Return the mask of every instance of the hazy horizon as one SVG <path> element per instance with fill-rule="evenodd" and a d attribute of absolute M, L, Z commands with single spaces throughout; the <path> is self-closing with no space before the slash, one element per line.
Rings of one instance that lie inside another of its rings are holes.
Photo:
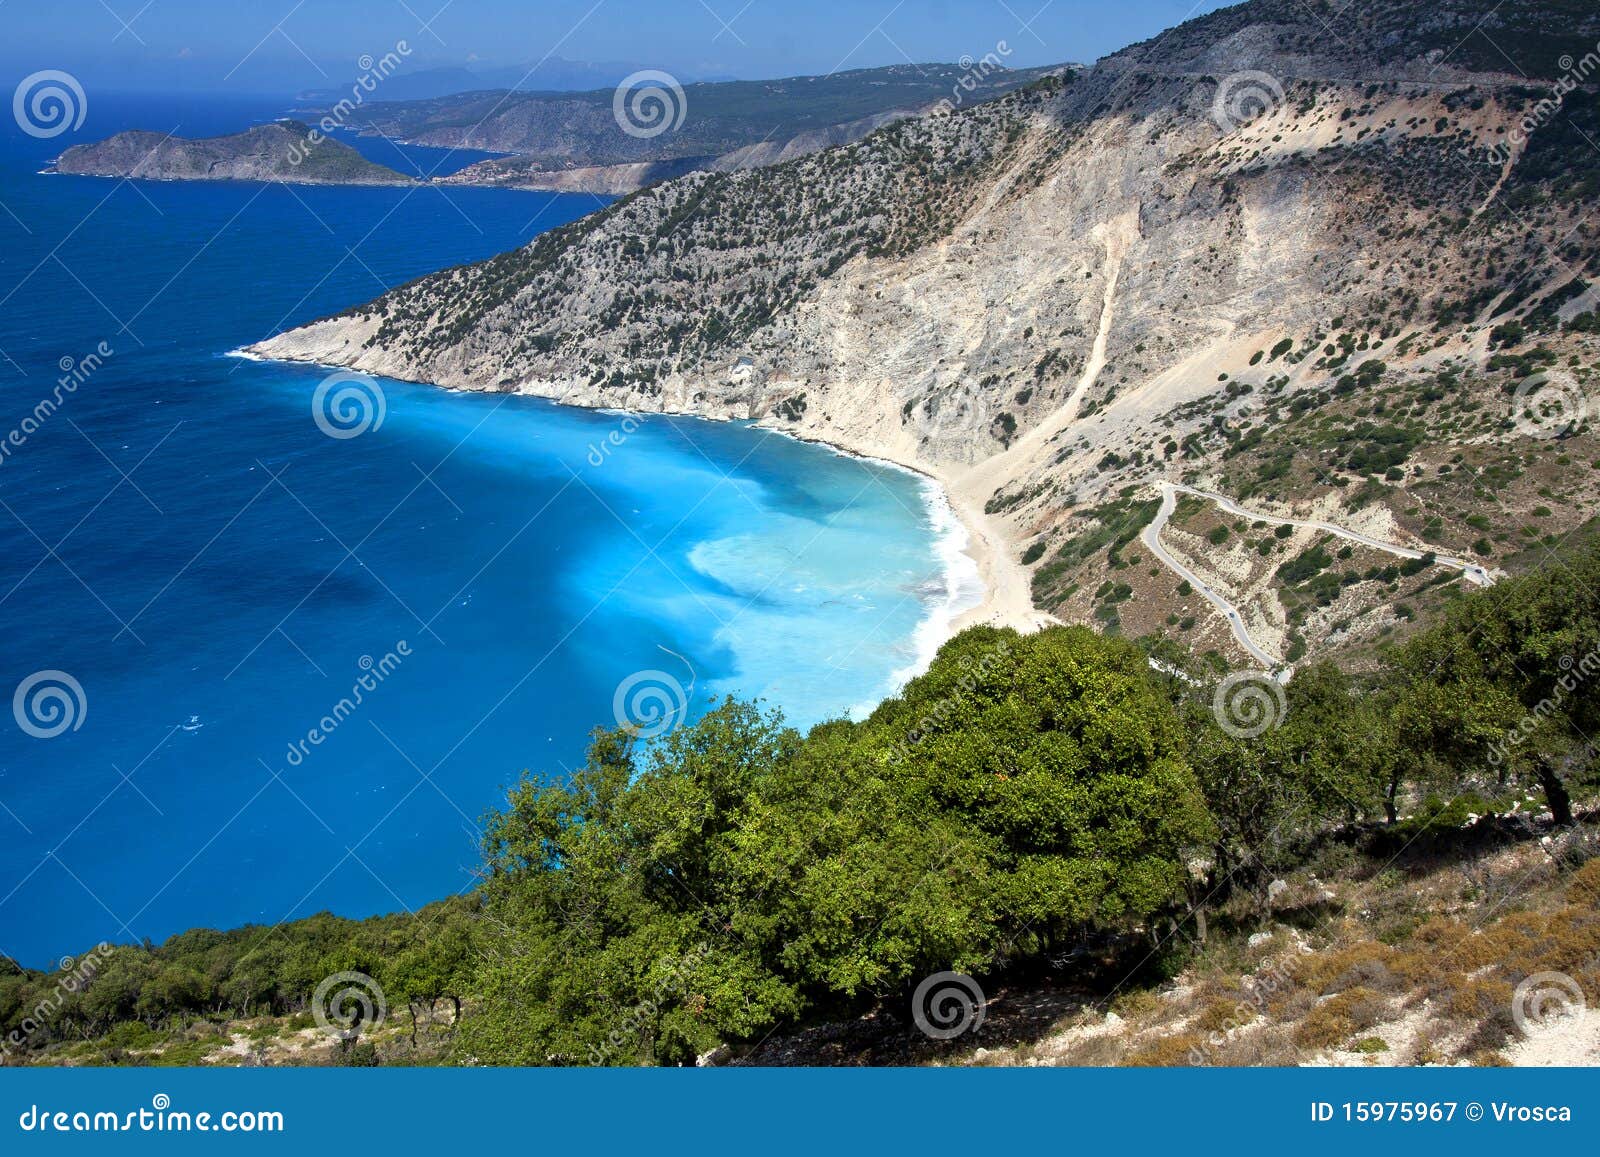
<path fill-rule="evenodd" d="M 668 5 L 640 0 L 419 0 L 243 0 L 225 11 L 197 0 L 64 0 L 48 7 L 0 2 L 0 26 L 7 34 L 0 55 L 0 76 L 9 85 L 41 68 L 68 71 L 83 84 L 105 90 L 282 95 L 346 85 L 364 71 L 363 62 L 406 48 L 401 75 L 460 68 L 486 79 L 485 87 L 507 87 L 535 65 L 555 88 L 584 87 L 587 74 L 602 88 L 619 66 L 668 70 L 683 80 L 769 79 L 885 66 L 980 59 L 996 50 L 1012 68 L 1089 61 L 1223 5 L 1217 0 L 1132 0 L 1111 10 L 1092 0 L 820 0 L 801 9 L 767 0 L 704 0 Z"/>

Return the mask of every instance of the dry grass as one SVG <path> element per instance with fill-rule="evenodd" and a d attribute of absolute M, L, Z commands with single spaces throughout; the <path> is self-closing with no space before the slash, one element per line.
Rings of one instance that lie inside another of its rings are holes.
<path fill-rule="evenodd" d="M 1183 1032 L 1155 1039 L 1134 1052 L 1122 1061 L 1122 1065 L 1144 1067 L 1166 1067 L 1189 1066 L 1204 1063 L 1208 1056 L 1206 1035 L 1197 1033 Z"/>
<path fill-rule="evenodd" d="M 1110 1005 L 1120 1022 L 1081 1016 L 1023 1051 L 992 1051 L 983 1063 L 1161 1066 L 1293 1065 L 1322 1060 L 1338 1064 L 1508 1064 L 1504 1051 L 1522 1037 L 1511 1012 L 1517 983 L 1538 972 L 1563 972 L 1582 987 L 1591 1006 L 1600 1005 L 1600 857 L 1572 872 L 1557 854 L 1523 843 L 1461 863 L 1363 876 L 1354 864 L 1294 880 L 1275 913 L 1271 939 L 1251 949 L 1244 943 L 1260 914 L 1248 908 L 1229 914 L 1237 931 L 1208 944 L 1186 972 L 1162 989 L 1123 989 Z"/>
<path fill-rule="evenodd" d="M 1383 1022 L 1391 1010 L 1389 1001 L 1377 993 L 1363 987 L 1356 987 L 1336 994 L 1317 1003 L 1294 1031 L 1294 1042 L 1304 1048 L 1313 1049 L 1343 1047 L 1351 1038 Z"/>

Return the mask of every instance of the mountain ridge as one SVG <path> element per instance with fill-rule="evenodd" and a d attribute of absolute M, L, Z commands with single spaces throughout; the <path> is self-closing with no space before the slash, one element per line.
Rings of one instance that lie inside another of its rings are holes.
<path fill-rule="evenodd" d="M 899 122 L 858 142 L 753 173 L 697 174 L 659 185 L 488 263 L 443 272 L 254 347 L 263 356 L 311 360 L 459 388 L 521 390 L 576 404 L 750 419 L 935 473 L 988 550 L 988 578 L 1008 591 L 988 608 L 1009 623 L 1052 614 L 1163 634 L 1237 660 L 1227 629 L 1159 568 L 1131 570 L 1125 550 L 1159 505 L 1151 483 L 1160 476 L 1348 526 L 1381 541 L 1436 547 L 1495 566 L 1577 525 L 1596 496 L 1588 476 L 1553 479 L 1507 401 L 1518 381 L 1557 367 L 1583 390 L 1592 338 L 1579 322 L 1597 303 L 1587 280 L 1600 154 L 1600 94 L 1580 83 L 1568 91 L 1501 73 L 1450 72 L 1441 32 L 1493 16 L 1490 4 L 1354 5 L 1351 27 L 1380 44 L 1379 69 L 1357 79 L 1307 79 L 1311 67 L 1346 68 L 1347 50 L 1294 54 L 1294 68 L 1196 73 L 1212 62 L 1257 66 L 1320 44 L 1318 6 L 1285 25 L 1301 5 L 1254 0 L 1115 55 L 1079 77 L 1052 77 L 978 107 Z M 1313 645 L 1373 646 L 1407 623 L 1391 609 L 1454 597 L 1438 574 L 1391 574 L 1391 559 L 1331 555 L 1310 530 L 1280 538 L 1242 523 L 1178 545 L 1247 607 L 1251 633 L 1291 662 Z M 1587 425 L 1562 432 L 1569 459 L 1590 453 Z M 1446 491 L 1440 479 L 1464 464 L 1478 480 Z M 1408 9 L 1417 36 L 1395 38 Z M 1285 434 L 1308 448 L 1284 458 Z M 1194 522 L 1184 507 L 1168 538 Z"/>

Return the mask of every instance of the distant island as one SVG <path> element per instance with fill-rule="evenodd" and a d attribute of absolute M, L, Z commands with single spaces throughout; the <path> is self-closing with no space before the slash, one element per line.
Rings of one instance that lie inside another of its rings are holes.
<path fill-rule="evenodd" d="M 617 196 L 698 172 L 727 173 L 771 167 L 833 147 L 854 143 L 887 126 L 935 112 L 984 103 L 1047 77 L 1075 74 L 1077 65 L 1014 69 L 1003 64 L 1011 49 L 1003 42 L 980 62 L 858 69 L 830 76 L 693 84 L 686 90 L 664 74 L 646 74 L 638 86 L 578 92 L 477 91 L 426 99 L 376 101 L 351 109 L 336 105 L 292 110 L 325 125 L 331 121 L 364 136 L 381 135 L 404 144 L 501 154 L 437 179 L 446 184 Z M 231 135 L 192 140 L 151 131 L 130 131 L 65 151 L 54 170 L 66 174 L 174 180 L 274 180 L 315 184 L 397 185 L 417 179 L 364 159 L 355 149 L 296 119 L 286 119 Z"/>
<path fill-rule="evenodd" d="M 616 196 L 699 171 L 730 172 L 773 166 L 828 148 L 853 143 L 888 125 L 932 112 L 986 102 L 1050 76 L 1076 72 L 1080 65 L 1009 68 L 1010 47 L 1003 40 L 984 59 L 848 70 L 830 75 L 679 85 L 667 74 L 639 73 L 628 88 L 608 87 L 585 92 L 475 91 L 424 99 L 375 101 L 341 114 L 336 107 L 317 107 L 306 115 L 335 115 L 346 128 L 411 144 L 509 154 L 478 162 L 442 179 L 447 183 Z"/>
<path fill-rule="evenodd" d="M 318 184 L 410 185 L 414 178 L 366 159 L 351 146 L 318 133 L 299 121 L 287 120 L 256 126 L 239 133 L 203 139 L 188 139 L 156 132 L 134 130 L 120 133 L 99 142 L 72 146 L 55 163 L 55 171 L 63 174 L 167 180 L 247 180 Z"/>
<path fill-rule="evenodd" d="M 1251 0 L 1207 13 L 1144 43 L 980 101 L 974 65 L 927 113 L 779 164 L 679 175 L 475 264 L 456 265 L 246 348 L 259 357 L 626 412 L 740 420 L 916 469 L 938 481 L 970 535 L 990 601 L 919 675 L 875 707 L 798 732 L 766 705 L 729 697 L 674 730 L 629 723 L 623 687 L 581 766 L 530 766 L 483 823 L 476 884 L 419 911 L 359 920 L 330 915 L 93 948 L 46 971 L 0 956 L 0 1064 L 1353 1066 L 1562 1066 L 1600 1062 L 1600 726 L 1600 93 L 1600 7 L 1566 0 L 1404 0 L 1333 7 L 1304 0 Z M 685 164 L 902 108 L 923 77 L 899 71 L 658 90 L 661 111 L 628 135 L 609 97 L 563 119 L 563 96 L 474 94 L 379 108 L 343 126 L 437 147 L 511 150 L 530 174 Z"/>

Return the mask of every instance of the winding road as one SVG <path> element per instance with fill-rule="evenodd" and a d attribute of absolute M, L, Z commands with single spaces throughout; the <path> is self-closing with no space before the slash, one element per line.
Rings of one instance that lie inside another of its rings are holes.
<path fill-rule="evenodd" d="M 1212 502 L 1226 512 L 1255 521 L 1317 530 L 1365 546 L 1409 559 L 1421 559 L 1427 552 L 1374 538 L 1325 521 L 1294 519 L 1250 510 L 1222 495 L 1161 479 L 1157 484 L 1163 498 L 1156 516 L 1141 534 L 1141 540 L 1160 561 L 1185 580 L 1224 616 L 1236 641 L 1267 670 L 1275 669 L 1281 662 L 1267 653 L 1250 637 L 1238 609 L 1204 583 L 1197 574 L 1167 551 L 1160 541 L 1160 533 L 1174 512 L 1179 492 Z M 1491 586 L 1495 579 L 1483 566 L 1451 556 L 1434 554 L 1435 564 L 1461 571 L 1466 580 L 1478 586 Z"/>

